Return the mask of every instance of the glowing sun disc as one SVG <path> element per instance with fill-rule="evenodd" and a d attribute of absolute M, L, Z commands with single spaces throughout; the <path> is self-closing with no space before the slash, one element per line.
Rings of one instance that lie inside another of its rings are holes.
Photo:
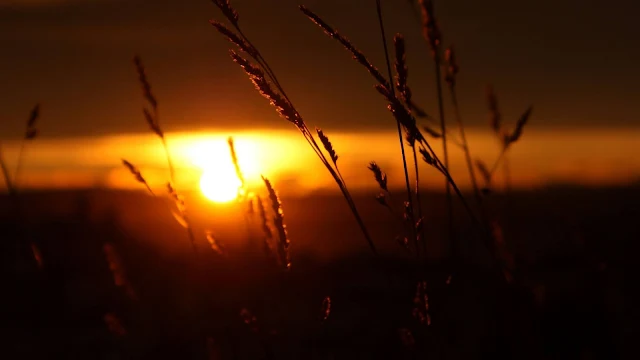
<path fill-rule="evenodd" d="M 218 172 L 214 170 L 208 170 L 203 173 L 200 179 L 200 188 L 204 196 L 213 202 L 222 203 L 228 202 L 237 199 L 241 183 L 235 173 L 226 171 Z"/>

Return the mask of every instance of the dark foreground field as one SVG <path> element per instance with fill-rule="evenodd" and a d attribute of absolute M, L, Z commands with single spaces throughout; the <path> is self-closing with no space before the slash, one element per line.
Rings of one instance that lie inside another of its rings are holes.
<path fill-rule="evenodd" d="M 562 187 L 512 194 L 508 201 L 497 196 L 490 200 L 493 213 L 499 214 L 505 238 L 517 259 L 516 281 L 509 286 L 498 280 L 488 266 L 488 257 L 463 212 L 457 214 L 461 258 L 448 285 L 445 280 L 451 273 L 445 261 L 448 247 L 442 237 L 444 215 L 439 212 L 444 198 L 439 194 L 426 194 L 425 205 L 429 210 L 427 225 L 430 258 L 426 267 L 416 265 L 414 258 L 394 241 L 399 226 L 365 193 L 356 200 L 383 256 L 372 257 L 342 198 L 324 193 L 297 199 L 284 196 L 283 204 L 291 241 L 292 269 L 283 273 L 262 250 L 259 226 L 248 227 L 240 209 L 229 206 L 214 206 L 201 201 L 191 201 L 199 251 L 194 255 L 184 230 L 173 219 L 163 201 L 135 192 L 96 191 L 31 193 L 16 200 L 0 199 L 2 254 L 1 338 L 3 358 L 154 359 L 457 359 L 502 358 L 525 359 L 607 359 L 634 358 L 638 310 L 632 297 L 640 235 L 640 188 L 636 187 L 597 189 Z M 427 280 L 431 326 L 420 325 L 412 315 L 417 281 Z M 116 250 L 126 283 L 117 287 L 103 248 L 106 243 Z M 226 247 L 227 257 L 214 253 L 204 239 L 203 230 L 211 229 Z M 41 254 L 42 269 L 34 262 L 29 243 L 36 244 Z M 323 322 L 323 298 L 331 297 L 331 314 Z"/>

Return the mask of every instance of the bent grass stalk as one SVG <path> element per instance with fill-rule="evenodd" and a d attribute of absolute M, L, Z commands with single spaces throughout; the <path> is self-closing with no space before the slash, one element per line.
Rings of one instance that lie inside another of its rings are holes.
<path fill-rule="evenodd" d="M 14 175 L 13 185 L 17 187 L 18 186 L 24 162 L 24 156 L 26 148 L 27 143 L 35 139 L 39 133 L 39 131 L 36 126 L 37 121 L 40 115 L 40 105 L 36 104 L 32 110 L 28 119 L 26 126 L 24 137 L 23 137 L 18 157 L 16 168 Z"/>
<path fill-rule="evenodd" d="M 3 177 L 5 181 L 6 187 L 7 185 L 7 190 L 11 196 L 12 195 L 15 194 L 15 189 L 13 185 L 13 181 L 12 180 L 2 152 L 2 150 L 0 147 L 0 167 L 2 171 Z"/>
<path fill-rule="evenodd" d="M 159 122 L 158 105 L 157 99 L 152 92 L 150 83 L 147 77 L 145 68 L 140 57 L 136 55 L 133 60 L 139 78 L 139 82 L 142 88 L 143 95 L 145 99 L 151 107 L 151 111 L 147 107 L 143 107 L 143 114 L 147 123 L 152 131 L 160 138 L 165 154 L 170 175 L 170 181 L 168 184 L 169 195 L 174 199 L 179 212 L 179 216 L 175 216 L 179 223 L 185 227 L 190 242 L 194 251 L 197 252 L 193 230 L 187 215 L 184 200 L 175 190 L 175 170 L 164 132 L 160 126 Z M 151 188 L 145 183 L 150 191 Z"/>
<path fill-rule="evenodd" d="M 408 139 L 416 139 L 411 135 L 416 131 L 415 120 L 413 117 L 408 117 L 398 116 L 395 112 L 401 110 L 401 114 L 408 114 L 408 112 L 396 96 L 394 88 L 391 84 L 371 62 L 367 58 L 363 53 L 359 50 L 346 38 L 340 34 L 317 15 L 305 6 L 300 6 L 300 9 L 310 20 L 323 29 L 326 34 L 337 41 L 348 51 L 352 54 L 354 59 L 364 67 L 377 82 L 376 89 L 390 101 L 389 110 L 393 113 L 396 120 L 407 133 Z M 408 206 L 406 210 L 411 212 L 408 215 L 413 219 L 412 206 Z M 412 201 L 411 192 L 411 187 L 409 184 L 408 189 L 409 198 L 408 201 Z M 405 178 L 405 183 L 408 176 L 408 169 Z"/>
<path fill-rule="evenodd" d="M 487 101 L 489 109 L 489 114 L 490 126 L 501 144 L 501 151 L 490 169 L 480 160 L 476 160 L 476 165 L 487 181 L 489 183 L 500 164 L 505 158 L 509 149 L 515 143 L 521 138 L 524 128 L 531 116 L 533 109 L 532 104 L 527 108 L 517 121 L 514 130 L 510 133 L 505 129 L 502 120 L 502 116 L 499 110 L 497 97 L 492 86 L 487 86 Z"/>
<path fill-rule="evenodd" d="M 472 222 L 485 236 L 484 242 L 493 256 L 494 252 L 491 249 L 491 243 L 485 228 L 480 223 L 449 172 L 446 166 L 442 162 L 432 148 L 417 126 L 415 118 L 399 98 L 391 93 L 390 85 L 388 83 L 380 73 L 368 60 L 352 43 L 330 26 L 316 14 L 304 6 L 299 7 L 310 20 L 323 29 L 326 34 L 341 43 L 353 56 L 355 60 L 365 67 L 368 71 L 379 83 L 375 85 L 375 89 L 386 98 L 389 103 L 388 108 L 396 119 L 400 122 L 406 133 L 407 140 L 412 141 L 417 141 L 429 150 L 430 165 L 437 164 L 437 169 L 442 173 L 457 195 L 460 199 Z"/>
<path fill-rule="evenodd" d="M 19 153 L 16 169 L 13 180 L 3 156 L 1 145 L 0 148 L 0 166 L 7 188 L 9 195 L 18 217 L 23 217 L 23 212 L 22 205 L 19 198 L 17 189 L 18 185 L 19 175 L 21 171 L 24 160 L 24 155 L 26 143 L 36 138 L 39 132 L 35 125 L 40 116 L 40 105 L 36 104 L 32 110 L 26 124 L 26 128 Z M 43 263 L 42 254 L 36 243 L 29 241 L 30 250 L 38 268 L 41 270 L 43 269 Z"/>
<path fill-rule="evenodd" d="M 233 32 L 221 23 L 214 20 L 209 21 L 213 26 L 230 41 L 250 56 L 258 65 L 254 64 L 231 49 L 231 56 L 234 61 L 243 68 L 260 93 L 275 107 L 280 116 L 294 124 L 304 137 L 307 142 L 336 182 L 359 226 L 371 251 L 377 256 L 377 250 L 365 225 L 358 211 L 354 201 L 335 163 L 330 163 L 325 154 L 301 116 L 296 109 L 278 80 L 275 74 L 262 55 L 242 31 L 238 22 L 239 16 L 227 1 L 220 0 L 213 2 L 222 12 L 229 22 L 233 25 L 237 32 L 237 36 L 228 36 L 228 32 Z M 329 152 L 325 145 L 325 151 Z"/>
<path fill-rule="evenodd" d="M 40 105 L 36 104 L 32 110 L 26 124 L 25 134 L 22 140 L 17 162 L 16 170 L 12 179 L 9 169 L 4 159 L 1 147 L 0 148 L 0 166 L 7 189 L 10 195 L 15 195 L 17 191 L 17 186 L 24 159 L 24 152 L 27 142 L 36 138 L 39 132 L 35 125 L 40 115 Z"/>

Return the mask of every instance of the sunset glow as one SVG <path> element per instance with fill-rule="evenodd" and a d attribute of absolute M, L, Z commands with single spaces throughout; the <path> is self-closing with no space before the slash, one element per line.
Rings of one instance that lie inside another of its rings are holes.
<path fill-rule="evenodd" d="M 216 137 L 199 139 L 180 146 L 187 162 L 191 163 L 203 172 L 199 180 L 199 187 L 204 196 L 209 200 L 220 203 L 228 202 L 237 198 L 243 184 L 238 175 L 232 160 L 228 143 L 225 138 Z M 250 141 L 237 141 L 235 146 L 239 164 L 244 176 L 254 177 L 259 172 L 255 155 L 255 144 Z"/>
<path fill-rule="evenodd" d="M 234 199 L 238 181 L 230 154 L 226 137 L 234 136 L 238 161 L 249 191 L 254 191 L 262 186 L 260 175 L 264 175 L 280 183 L 287 183 L 286 192 L 301 194 L 318 189 L 334 189 L 334 184 L 312 152 L 304 147 L 304 140 L 298 133 L 291 132 L 260 132 L 202 133 L 169 133 L 167 138 L 176 168 L 177 185 L 182 189 L 213 192 L 213 183 L 224 189 L 225 195 L 212 198 Z M 538 129 L 532 127 L 518 145 L 510 153 L 513 187 L 533 188 L 556 182 L 587 185 L 604 184 L 623 184 L 635 181 L 640 173 L 640 160 L 626 156 L 637 151 L 638 129 L 606 130 L 602 129 L 588 130 Z M 100 187 L 144 190 L 117 160 L 124 157 L 138 166 L 153 189 L 163 192 L 169 175 L 161 145 L 154 135 L 136 135 L 67 139 L 42 139 L 29 147 L 21 180 L 23 188 L 41 188 Z M 397 142 L 392 133 L 359 133 L 336 132 L 329 135 L 340 156 L 339 165 L 344 177 L 353 189 L 375 188 L 375 183 L 366 167 L 369 161 L 376 160 L 388 174 L 403 169 L 398 157 Z M 499 151 L 494 138 L 489 131 L 472 131 L 466 133 L 474 156 L 489 163 L 495 160 Z M 4 154 L 10 167 L 14 167 L 20 146 L 20 141 L 8 141 L 4 144 Z M 424 173 L 421 179 L 424 187 L 438 189 L 441 184 L 441 176 L 423 166 Z M 450 169 L 460 188 L 469 189 L 469 182 L 465 167 L 457 165 Z M 449 154 L 453 162 L 464 161 L 462 152 L 454 146 Z M 389 184 L 394 187 L 403 185 L 403 177 L 389 177 Z M 595 155 L 591 150 L 596 143 L 600 149 Z M 73 152 L 78 147 L 87 148 L 82 152 Z M 437 149 L 440 143 L 435 139 L 432 145 Z"/>
<path fill-rule="evenodd" d="M 210 200 L 219 203 L 229 202 L 236 199 L 238 196 L 241 185 L 242 184 L 234 172 L 225 171 L 217 172 L 213 170 L 209 170 L 204 172 L 200 179 L 200 188 L 204 196 Z"/>

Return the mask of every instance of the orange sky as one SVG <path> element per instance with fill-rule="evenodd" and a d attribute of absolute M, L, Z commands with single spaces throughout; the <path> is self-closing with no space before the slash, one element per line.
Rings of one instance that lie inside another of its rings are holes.
<path fill-rule="evenodd" d="M 530 128 L 511 151 L 510 156 L 514 187 L 536 187 L 559 182 L 588 185 L 629 183 L 640 178 L 640 158 L 633 156 L 639 149 L 640 129 L 608 130 L 587 130 Z M 178 183 L 183 188 L 198 188 L 198 182 L 203 170 L 211 169 L 222 176 L 234 174 L 226 141 L 228 135 L 234 135 L 240 164 L 250 185 L 258 186 L 261 173 L 269 177 L 287 193 L 297 193 L 324 188 L 333 189 L 334 184 L 300 134 L 293 131 L 277 132 L 267 130 L 259 132 L 235 132 L 215 134 L 199 134 L 179 133 L 167 134 L 178 172 Z M 159 140 L 151 134 L 58 139 L 38 139 L 27 146 L 23 171 L 20 181 L 23 187 L 93 187 L 140 188 L 121 164 L 120 159 L 125 158 L 139 166 L 153 187 L 165 186 L 167 175 L 164 156 Z M 328 133 L 339 154 L 339 164 L 348 184 L 353 188 L 375 188 L 375 182 L 366 167 L 374 159 L 389 175 L 391 185 L 402 185 L 401 168 L 396 134 L 392 132 L 348 133 Z M 490 132 L 472 131 L 468 136 L 473 155 L 491 164 L 499 153 L 495 140 Z M 451 150 L 451 172 L 462 188 L 469 185 L 461 150 Z M 423 164 L 421 168 L 423 184 L 428 187 L 439 189 L 442 183 L 440 175 Z M 5 158 L 12 170 L 15 166 L 19 142 L 10 142 L 3 145 Z M 434 148 L 439 149 L 438 141 L 433 141 Z"/>
<path fill-rule="evenodd" d="M 0 138 L 5 158 L 14 167 L 25 118 L 35 102 L 43 103 L 38 127 L 42 136 L 29 145 L 21 184 L 25 187 L 137 187 L 119 163 L 123 157 L 139 165 L 153 186 L 161 186 L 167 177 L 160 143 L 150 135 L 141 113 L 143 98 L 131 60 L 134 54 L 141 55 L 160 108 L 162 128 L 169 133 L 169 141 L 178 166 L 181 186 L 196 188 L 203 169 L 231 172 L 225 138 L 235 135 L 240 159 L 249 180 L 255 183 L 263 173 L 291 192 L 334 186 L 300 136 L 255 90 L 241 69 L 228 58 L 229 44 L 207 22 L 222 15 L 209 0 L 0 0 L 0 67 L 7 70 L 0 74 Z M 515 1 L 437 0 L 436 10 L 445 45 L 455 45 L 460 66 L 457 88 L 473 154 L 491 164 L 499 149 L 487 129 L 485 86 L 494 83 L 504 121 L 512 124 L 530 103 L 535 110 L 523 137 L 510 154 L 515 186 L 528 187 L 560 182 L 588 184 L 625 183 L 639 178 L 638 152 L 637 85 L 640 81 L 637 24 L 638 3 L 564 0 Z M 298 11 L 299 0 L 234 0 L 245 32 L 260 49 L 309 126 L 319 126 L 327 131 L 340 155 L 340 166 L 349 185 L 355 188 L 374 187 L 366 164 L 375 159 L 389 174 L 392 185 L 401 183 L 395 123 L 384 99 L 373 89 L 374 82 L 340 45 L 325 35 Z M 409 78 L 415 100 L 431 114 L 438 114 L 431 57 L 408 1 L 384 1 L 383 6 L 388 40 L 398 31 L 406 35 Z M 349 38 L 378 68 L 384 68 L 384 58 L 373 0 L 310 0 L 302 1 Z M 469 185 L 460 151 L 453 151 L 451 171 L 462 187 Z M 423 184 L 440 189 L 443 180 L 424 166 Z M 450 125 L 452 110 L 448 97 L 444 106 Z"/>

